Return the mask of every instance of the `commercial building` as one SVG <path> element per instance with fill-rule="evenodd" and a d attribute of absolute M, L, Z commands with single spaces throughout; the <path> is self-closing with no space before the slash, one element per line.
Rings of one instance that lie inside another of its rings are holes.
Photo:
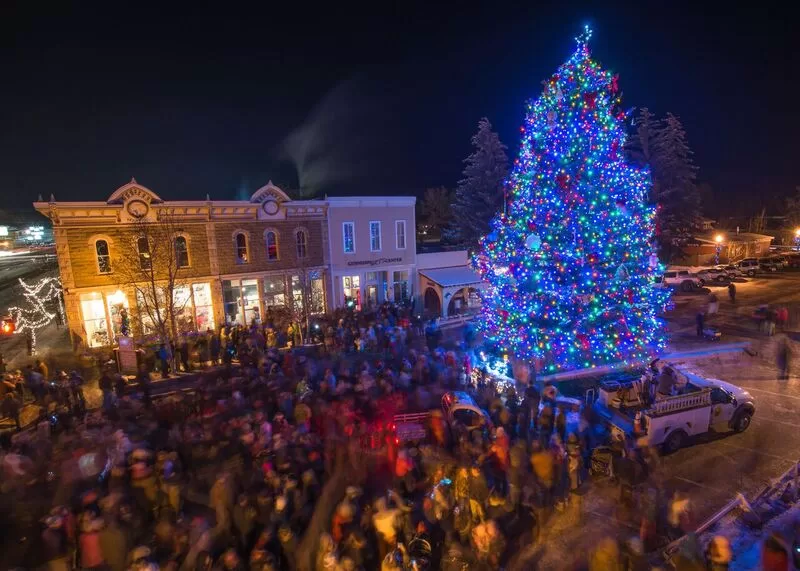
<path fill-rule="evenodd" d="M 164 201 L 154 192 L 133 180 L 112 193 L 105 202 L 36 202 L 33 207 L 52 222 L 70 333 L 90 348 L 113 344 L 127 319 L 134 334 L 147 334 L 153 331 L 152 321 L 138 308 L 141 303 L 120 270 L 129 260 L 121 258 L 129 249 L 124 242 L 134 240 L 131 233 L 143 219 L 155 223 L 166 215 L 179 227 L 175 242 L 179 281 L 173 293 L 179 310 L 177 325 L 183 331 L 203 331 L 226 323 L 260 321 L 268 310 L 302 301 L 304 289 L 311 311 L 324 311 L 327 307 L 326 291 L 328 278 L 326 207 L 325 201 L 293 201 L 279 188 L 269 183 L 244 201 Z M 139 258 L 147 258 L 150 254 L 139 249 Z"/>
<path fill-rule="evenodd" d="M 218 328 L 223 324 L 260 322 L 268 312 L 308 304 L 307 313 L 321 313 L 344 305 L 349 298 L 362 309 L 390 300 L 411 299 L 416 278 L 414 197 L 361 198 L 327 198 L 323 200 L 293 200 L 271 182 L 254 193 L 249 200 L 231 201 L 205 200 L 165 201 L 154 192 L 133 180 L 114 191 L 106 201 L 79 202 L 37 201 L 33 207 L 52 222 L 69 327 L 73 338 L 92 348 L 112 345 L 127 324 L 136 336 L 154 332 L 153 322 L 142 308 L 144 300 L 122 270 L 130 263 L 149 263 L 150 252 L 130 250 L 143 220 L 156 224 L 168 218 L 177 228 L 173 237 L 178 280 L 173 292 L 177 309 L 177 328 L 187 332 Z"/>
<path fill-rule="evenodd" d="M 386 301 L 406 301 L 413 298 L 416 278 L 415 207 L 415 197 L 344 197 L 326 199 L 329 235 L 330 267 L 332 279 L 332 308 L 340 307 L 348 302 L 360 309 L 372 308 Z"/>

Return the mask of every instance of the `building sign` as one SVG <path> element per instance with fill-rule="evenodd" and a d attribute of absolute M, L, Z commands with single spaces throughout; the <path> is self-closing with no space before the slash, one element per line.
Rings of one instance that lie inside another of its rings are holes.
<path fill-rule="evenodd" d="M 118 362 L 120 374 L 135 374 L 138 372 L 137 361 L 137 354 L 132 338 L 127 336 L 118 336 L 117 340 L 119 345 L 118 354 Z"/>
<path fill-rule="evenodd" d="M 396 257 L 394 258 L 381 258 L 374 260 L 348 261 L 346 265 L 353 267 L 370 266 L 370 267 L 379 265 L 384 264 L 388 264 L 402 262 L 402 257 Z"/>

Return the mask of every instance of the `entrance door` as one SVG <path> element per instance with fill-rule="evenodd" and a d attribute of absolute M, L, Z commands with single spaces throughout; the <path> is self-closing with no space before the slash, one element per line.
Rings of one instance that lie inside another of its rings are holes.
<path fill-rule="evenodd" d="M 367 308 L 373 308 L 377 307 L 378 303 L 378 290 L 376 285 L 367 285 Z"/>
<path fill-rule="evenodd" d="M 730 430 L 729 424 L 736 409 L 733 397 L 725 391 L 715 386 L 711 392 L 711 400 L 712 404 L 710 424 L 712 429 L 716 432 L 726 432 Z"/>

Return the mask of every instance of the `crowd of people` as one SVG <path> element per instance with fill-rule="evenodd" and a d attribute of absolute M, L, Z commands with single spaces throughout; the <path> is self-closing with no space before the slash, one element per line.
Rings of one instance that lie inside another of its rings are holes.
<path fill-rule="evenodd" d="M 433 324 L 425 328 L 389 305 L 373 316 L 345 315 L 320 324 L 322 342 L 314 348 L 278 350 L 260 327 L 235 327 L 223 332 L 228 359 L 216 368 L 202 358 L 199 364 L 208 368 L 188 390 L 157 398 L 146 365 L 131 385 L 110 372 L 101 375 L 102 408 L 91 412 L 80 405 L 81 382 L 65 377 L 68 421 L 57 437 L 44 438 L 40 430 L 18 439 L 3 453 L 3 492 L 19 499 L 11 511 L 18 515 L 26 489 L 34 482 L 49 486 L 54 505 L 41 520 L 42 531 L 27 556 L 50 569 L 308 570 L 313 571 L 440 569 L 503 569 L 527 546 L 545 543 L 555 518 L 582 525 L 581 502 L 591 472 L 605 464 L 619 487 L 619 505 L 642 531 L 630 537 L 599 542 L 583 563 L 593 570 L 650 570 L 645 553 L 664 540 L 691 530 L 691 507 L 685 495 L 641 491 L 642 473 L 658 482 L 658 458 L 642 443 L 618 441 L 601 448 L 589 411 L 561 405 L 554 387 L 498 382 L 474 370 L 469 330 L 461 347 L 442 347 L 442 333 Z M 438 407 L 444 393 L 467 390 L 487 415 L 477 423 L 449 416 Z M 409 441 L 399 437 L 394 420 L 398 413 L 430 410 L 424 436 Z M 694 556 L 701 565 L 723 570 L 724 548 Z"/>

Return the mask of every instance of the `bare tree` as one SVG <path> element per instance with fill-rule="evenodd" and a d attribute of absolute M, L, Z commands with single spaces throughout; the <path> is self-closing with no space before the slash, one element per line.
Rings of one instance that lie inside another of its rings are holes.
<path fill-rule="evenodd" d="M 188 244 L 174 214 L 160 210 L 156 220 L 140 219 L 129 225 L 123 233 L 118 250 L 119 258 L 114 261 L 114 274 L 117 278 L 118 284 L 132 291 L 140 320 L 148 320 L 161 342 L 170 348 L 178 336 L 177 317 L 188 301 L 189 295 L 177 300 L 175 293 L 188 287 L 182 278 L 182 268 L 188 266 Z"/>
<path fill-rule="evenodd" d="M 453 215 L 452 206 L 454 199 L 454 193 L 445 187 L 426 188 L 422 201 L 419 204 L 421 222 L 429 227 L 430 230 L 434 230 L 438 233 L 450 223 Z"/>

